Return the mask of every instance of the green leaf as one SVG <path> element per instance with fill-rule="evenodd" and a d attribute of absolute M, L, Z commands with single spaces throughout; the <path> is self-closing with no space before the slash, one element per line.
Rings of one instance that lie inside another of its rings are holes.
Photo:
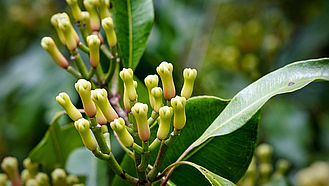
<path fill-rule="evenodd" d="M 208 170 L 204 168 L 203 167 L 191 162 L 186 161 L 182 161 L 177 164 L 184 164 L 189 165 L 197 169 L 208 181 L 211 185 L 220 186 L 236 186 L 235 184 L 228 180 Z"/>
<path fill-rule="evenodd" d="M 48 172 L 52 171 L 55 167 L 64 167 L 68 156 L 75 148 L 83 146 L 82 142 L 80 138 L 79 134 L 72 123 L 64 126 L 66 127 L 61 127 L 59 123 L 59 119 L 65 112 L 58 112 L 54 117 L 44 137 L 36 147 L 30 152 L 29 156 L 33 162 L 37 162 L 41 163 L 46 171 Z"/>
<path fill-rule="evenodd" d="M 84 147 L 81 147 L 76 149 L 69 155 L 65 168 L 66 169 L 68 173 L 79 176 L 86 176 L 87 178 L 85 185 L 88 186 L 105 185 L 109 185 L 109 181 L 108 166 L 106 162 L 96 158 L 89 150 Z"/>
<path fill-rule="evenodd" d="M 227 135 L 216 137 L 204 144 L 194 151 L 192 156 L 186 158 L 186 159 L 208 169 L 213 172 L 234 182 L 237 182 L 244 174 L 248 167 L 253 155 L 257 139 L 260 111 L 252 117 L 252 119 L 247 122 L 247 124 L 236 131 Z M 199 138 L 202 134 L 211 124 L 227 105 L 229 101 L 214 97 L 206 96 L 201 96 L 188 99 L 186 106 L 186 112 L 187 120 L 186 125 L 183 129 L 180 136 L 177 140 L 168 150 L 163 168 L 176 161 L 193 142 Z M 179 166 L 173 173 L 169 179 L 178 185 L 186 184 L 191 185 L 197 182 L 201 185 L 208 185 L 207 181 L 199 178 L 202 176 L 193 168 L 184 166 Z M 152 154 L 154 159 L 157 156 Z"/>
<path fill-rule="evenodd" d="M 315 80 L 329 80 L 329 61 L 326 57 L 322 59 L 310 60 L 293 63 L 271 73 L 253 83 L 238 93 L 231 101 L 225 109 L 216 119 L 208 129 L 203 133 L 201 137 L 192 144 L 186 151 L 190 151 L 213 137 L 228 134 L 236 130 L 242 126 L 264 105 L 267 100 L 276 95 L 295 91 L 300 89 Z"/>
<path fill-rule="evenodd" d="M 154 9 L 152 0 L 113 0 L 111 2 L 113 6 L 113 13 L 114 23 L 118 40 L 118 44 L 120 48 L 123 59 L 123 67 L 135 69 L 137 66 L 145 50 L 147 40 L 152 28 L 154 20 Z"/>

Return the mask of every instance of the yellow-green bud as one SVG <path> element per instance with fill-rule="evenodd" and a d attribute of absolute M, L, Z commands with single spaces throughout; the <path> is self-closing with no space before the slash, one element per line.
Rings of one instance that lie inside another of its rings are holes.
<path fill-rule="evenodd" d="M 56 186 L 64 186 L 68 185 L 66 183 L 66 174 L 64 170 L 60 168 L 56 168 L 51 174 L 52 182 L 53 185 Z"/>
<path fill-rule="evenodd" d="M 85 112 L 88 117 L 94 117 L 96 114 L 96 107 L 94 103 L 91 98 L 91 83 L 88 81 L 84 79 L 79 79 L 75 84 L 75 88 L 78 93 L 79 93 L 81 100 L 82 101 Z"/>
<path fill-rule="evenodd" d="M 78 119 L 82 118 L 82 114 L 79 111 L 73 104 L 70 99 L 69 95 L 67 93 L 63 92 L 64 93 L 60 93 L 56 98 L 56 101 L 62 106 L 67 113 L 70 118 L 74 121 L 78 120 Z"/>
<path fill-rule="evenodd" d="M 189 99 L 191 97 L 193 90 L 194 84 L 195 78 L 196 80 L 197 73 L 196 69 L 185 68 L 183 72 L 184 82 L 181 92 L 181 96 L 187 98 L 185 99 Z"/>
<path fill-rule="evenodd" d="M 163 106 L 162 97 L 163 99 L 162 93 L 163 93 L 161 88 L 159 87 L 154 87 L 151 91 L 151 95 L 152 95 L 154 99 L 153 108 L 152 106 L 153 110 L 156 110 L 154 111 L 159 112 L 159 109 Z"/>
<path fill-rule="evenodd" d="M 268 183 L 273 170 L 273 166 L 269 163 L 261 163 L 259 166 L 259 171 L 261 178 L 262 185 L 263 184 Z"/>
<path fill-rule="evenodd" d="M 138 128 L 138 132 L 139 136 L 142 141 L 147 141 L 150 137 L 150 129 L 147 120 L 147 116 L 148 108 L 147 104 L 137 103 L 132 107 L 132 109 L 131 110 L 136 120 Z"/>
<path fill-rule="evenodd" d="M 170 63 L 166 62 L 162 62 L 156 69 L 157 73 L 159 74 L 162 81 L 163 89 L 164 96 L 166 100 L 170 100 L 175 97 L 176 92 L 174 83 L 172 74 L 173 70 L 173 65 Z"/>
<path fill-rule="evenodd" d="M 75 127 L 79 132 L 83 142 L 86 147 L 87 148 L 92 151 L 96 150 L 97 146 L 96 142 L 91 133 L 90 129 L 90 125 L 89 121 L 83 118 L 80 119 L 74 122 L 74 125 Z"/>
<path fill-rule="evenodd" d="M 6 186 L 7 184 L 8 177 L 7 174 L 3 173 L 0 173 L 0 186 Z"/>
<path fill-rule="evenodd" d="M 105 125 L 107 122 L 107 120 L 98 106 L 96 104 L 96 112 L 97 110 L 96 114 L 96 118 L 97 122 L 101 125 Z"/>
<path fill-rule="evenodd" d="M 113 132 L 114 130 L 122 143 L 123 144 L 128 147 L 132 146 L 134 142 L 133 138 L 129 132 L 128 132 L 126 128 L 124 119 L 120 118 L 119 119 L 115 119 L 110 125 L 113 130 Z"/>
<path fill-rule="evenodd" d="M 132 101 L 133 101 L 137 99 L 137 96 L 136 89 L 133 82 L 133 73 L 132 69 L 125 69 L 125 68 L 120 72 L 120 76 L 124 83 L 127 91 L 126 90 L 129 100 Z"/>
<path fill-rule="evenodd" d="M 62 19 L 58 21 L 58 24 L 59 28 L 63 33 L 65 40 L 66 45 L 68 49 L 72 51 L 75 50 L 80 41 L 78 36 L 71 23 L 71 22 L 64 19 Z"/>
<path fill-rule="evenodd" d="M 172 107 L 164 106 L 159 109 L 160 121 L 158 130 L 157 134 L 157 138 L 160 140 L 164 140 L 168 136 L 170 129 L 171 119 L 173 114 L 173 110 Z"/>
<path fill-rule="evenodd" d="M 49 178 L 47 174 L 42 172 L 39 172 L 36 176 L 35 178 L 39 185 L 42 186 L 50 186 Z"/>
<path fill-rule="evenodd" d="M 154 98 L 151 94 L 151 91 L 153 88 L 158 86 L 159 79 L 157 75 L 148 75 L 144 80 L 144 82 L 148 90 L 150 104 L 153 109 L 154 107 Z"/>
<path fill-rule="evenodd" d="M 28 180 L 32 178 L 34 178 L 30 176 L 29 171 L 28 169 L 23 169 L 20 176 L 22 182 L 24 186 Z"/>
<path fill-rule="evenodd" d="M 68 61 L 66 59 L 62 54 L 57 47 L 55 43 L 51 37 L 44 37 L 41 41 L 41 45 L 49 54 L 58 66 L 59 66 L 64 69 L 67 69 L 69 65 Z"/>
<path fill-rule="evenodd" d="M 124 96 L 123 94 L 124 100 L 123 98 L 124 102 L 124 106 L 127 112 L 130 112 L 131 110 L 131 106 L 127 91 L 125 84 L 124 85 Z M 133 81 L 134 87 L 137 88 L 137 81 Z"/>
<path fill-rule="evenodd" d="M 186 120 L 185 109 L 186 101 L 185 97 L 176 96 L 175 98 L 171 99 L 171 106 L 173 107 L 174 113 L 174 128 L 178 130 L 180 130 L 185 126 Z"/>
<path fill-rule="evenodd" d="M 108 122 L 112 122 L 113 120 L 118 118 L 118 116 L 114 109 L 112 108 L 111 103 L 110 105 L 107 95 L 108 97 L 107 91 L 104 89 L 96 89 L 91 91 L 92 99 L 97 106 L 98 104 L 98 106 L 107 120 Z"/>
<path fill-rule="evenodd" d="M 99 12 L 101 19 L 103 19 L 107 17 L 110 17 L 111 15 L 109 10 L 109 6 L 107 2 L 104 0 L 99 0 L 99 7 L 98 5 Z"/>
<path fill-rule="evenodd" d="M 66 41 L 63 33 L 59 28 L 58 24 L 58 20 L 61 19 L 62 15 L 61 17 L 61 13 L 56 13 L 58 14 L 55 14 L 52 16 L 50 22 L 51 20 L 51 23 L 55 29 L 60 40 L 63 45 L 66 45 Z"/>
<path fill-rule="evenodd" d="M 78 183 L 79 181 L 78 177 L 74 175 L 69 175 L 66 177 L 66 181 L 69 186 L 71 186 Z"/>
<path fill-rule="evenodd" d="M 99 38 L 97 38 L 99 37 L 95 35 L 91 35 L 87 37 L 87 41 L 90 51 L 90 62 L 92 67 L 96 68 L 99 64 L 100 58 L 99 49 L 100 43 L 101 43 Z"/>
<path fill-rule="evenodd" d="M 96 7 L 97 4 L 98 3 L 93 0 L 84 0 L 83 2 L 86 9 L 89 12 L 90 18 L 91 29 L 94 31 L 97 31 L 97 33 L 100 29 L 100 21 Z"/>
<path fill-rule="evenodd" d="M 82 21 L 83 19 L 82 15 L 81 14 L 81 10 L 78 3 L 78 0 L 66 0 L 67 3 L 71 8 L 73 16 L 76 21 Z"/>
<path fill-rule="evenodd" d="M 34 178 L 37 173 L 38 173 L 38 169 L 39 165 L 38 163 L 32 163 L 30 158 L 29 157 L 25 159 L 24 158 L 23 164 L 25 168 L 29 171 L 30 178 Z"/>
<path fill-rule="evenodd" d="M 290 162 L 286 160 L 282 159 L 279 159 L 276 164 L 276 170 L 274 174 L 274 178 L 275 177 L 285 176 L 287 172 L 290 167 Z"/>
<path fill-rule="evenodd" d="M 117 44 L 117 39 L 113 24 L 113 21 L 111 17 L 107 17 L 103 19 L 102 20 L 102 25 L 106 34 L 107 39 L 108 41 L 108 45 L 109 43 L 110 47 L 115 47 Z"/>
<path fill-rule="evenodd" d="M 256 153 L 260 161 L 260 163 L 270 163 L 271 161 L 273 150 L 272 146 L 271 146 L 268 144 L 262 143 L 264 144 L 259 145 L 256 149 Z"/>
<path fill-rule="evenodd" d="M 2 162 L 1 165 L 2 170 L 6 173 L 11 181 L 12 185 L 22 185 L 22 184 L 19 177 L 18 166 L 18 162 L 16 158 L 14 157 L 5 157 Z"/>
<path fill-rule="evenodd" d="M 38 182 L 34 179 L 31 179 L 27 180 L 27 181 L 25 185 L 26 186 L 39 186 Z"/>
<path fill-rule="evenodd" d="M 83 21 L 85 24 L 85 26 L 88 32 L 88 34 L 92 34 L 92 32 L 93 32 L 91 28 L 90 17 L 89 13 L 87 11 L 83 11 L 81 12 L 83 20 Z"/>

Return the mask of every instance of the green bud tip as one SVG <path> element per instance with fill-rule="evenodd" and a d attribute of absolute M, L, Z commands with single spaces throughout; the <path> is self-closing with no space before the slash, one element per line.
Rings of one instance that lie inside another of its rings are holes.
<path fill-rule="evenodd" d="M 60 183 L 66 183 L 66 174 L 64 170 L 65 169 L 57 168 L 52 172 L 51 173 L 51 177 L 54 185 L 58 185 Z"/>
<path fill-rule="evenodd" d="M 138 128 L 138 132 L 139 136 L 142 141 L 147 141 L 150 137 L 150 129 L 147 120 L 147 116 L 148 108 L 147 104 L 140 103 L 136 103 L 132 108 L 131 110 L 136 120 Z"/>
<path fill-rule="evenodd" d="M 159 87 L 154 87 L 153 89 L 152 87 L 151 94 L 152 95 L 154 99 L 153 108 L 156 112 L 159 112 L 159 110 L 163 105 L 162 98 L 162 94 L 163 92 L 161 88 Z"/>
<path fill-rule="evenodd" d="M 174 113 L 174 125 L 175 129 L 180 130 L 185 126 L 186 121 L 185 108 L 186 102 L 186 98 L 184 97 L 176 96 L 175 98 L 171 99 L 171 106 L 173 107 Z"/>
<path fill-rule="evenodd" d="M 69 50 L 74 51 L 79 43 L 80 42 L 79 38 L 72 25 L 70 21 L 65 19 L 62 19 L 58 21 L 58 25 L 59 29 L 63 32 L 65 40 L 66 46 L 67 46 Z"/>
<path fill-rule="evenodd" d="M 133 83 L 133 72 L 131 68 L 127 69 L 123 68 L 123 69 L 120 73 L 120 77 L 123 81 L 125 85 L 127 92 L 128 97 L 130 101 L 133 101 L 137 99 L 137 96 L 136 89 Z"/>
<path fill-rule="evenodd" d="M 181 96 L 187 98 L 185 99 L 189 99 L 191 97 L 193 90 L 194 84 L 195 78 L 196 80 L 197 73 L 196 69 L 194 69 L 186 68 L 185 70 L 184 68 L 183 74 L 184 80 L 184 84 L 181 92 Z"/>
<path fill-rule="evenodd" d="M 117 44 L 117 39 L 113 24 L 113 21 L 111 17 L 107 17 L 103 19 L 102 20 L 102 25 L 106 34 L 110 47 L 115 47 Z"/>
<path fill-rule="evenodd" d="M 36 176 L 35 178 L 39 185 L 50 185 L 49 180 L 49 178 L 47 174 L 42 172 L 39 172 Z"/>
<path fill-rule="evenodd" d="M 269 163 L 271 162 L 271 158 L 273 151 L 273 149 L 271 145 L 263 143 L 264 144 L 260 144 L 256 149 L 256 153 L 261 163 Z"/>
<path fill-rule="evenodd" d="M 87 41 L 90 51 L 90 62 L 92 67 L 96 68 L 99 64 L 100 59 L 99 48 L 101 42 L 97 35 L 91 35 L 87 37 Z"/>
<path fill-rule="evenodd" d="M 83 118 L 80 119 L 74 122 L 74 125 L 75 127 L 79 132 L 84 144 L 86 147 L 87 148 L 92 151 L 96 150 L 97 146 L 96 142 L 92 135 L 91 136 L 90 125 L 89 121 Z"/>
<path fill-rule="evenodd" d="M 68 61 L 66 59 L 62 54 L 57 47 L 55 43 L 51 37 L 43 37 L 41 41 L 41 45 L 49 54 L 58 66 L 59 66 L 64 69 L 67 69 L 69 65 Z"/>
<path fill-rule="evenodd" d="M 110 124 L 110 125 L 113 130 L 114 131 L 116 132 L 120 140 L 125 146 L 129 147 L 133 145 L 134 141 L 131 135 L 127 130 L 126 128 L 124 119 L 120 118 L 116 119 Z"/>
<path fill-rule="evenodd" d="M 73 185 L 78 183 L 79 182 L 79 178 L 75 175 L 69 175 L 66 177 L 66 181 L 68 185 Z"/>
<path fill-rule="evenodd" d="M 71 8 L 73 16 L 76 21 L 82 21 L 83 17 L 82 18 L 81 10 L 78 3 L 78 0 L 66 0 L 67 3 Z"/>
<path fill-rule="evenodd" d="M 173 65 L 170 63 L 166 62 L 162 62 L 156 69 L 157 73 L 159 74 L 162 81 L 163 86 L 163 90 L 164 96 L 166 100 L 170 100 L 174 97 L 175 97 L 176 92 L 174 83 L 172 75 L 173 69 Z"/>
<path fill-rule="evenodd" d="M 64 108 L 70 118 L 74 121 L 78 120 L 78 119 L 82 118 L 82 115 L 79 111 L 72 103 L 68 94 L 64 92 L 62 92 L 56 97 L 56 101 Z"/>
<path fill-rule="evenodd" d="M 100 29 L 100 21 L 96 7 L 99 3 L 98 1 L 92 0 L 84 0 L 83 2 L 86 9 L 89 12 L 90 18 L 91 29 L 94 31 L 97 31 L 97 33 Z"/>
<path fill-rule="evenodd" d="M 2 170 L 7 173 L 7 174 L 12 181 L 18 177 L 19 177 L 18 172 L 18 162 L 16 158 L 15 157 L 11 157 L 7 156 L 9 157 L 5 157 L 2 162 L 1 165 Z"/>
<path fill-rule="evenodd" d="M 112 107 L 108 100 L 107 95 L 108 95 L 106 90 L 104 89 L 94 89 L 96 90 L 92 90 L 91 93 L 92 99 L 97 106 L 98 104 L 98 106 L 102 112 L 104 116 L 107 120 L 108 122 L 112 122 L 114 119 L 118 118 L 118 116 L 114 109 Z"/>
<path fill-rule="evenodd" d="M 158 130 L 157 134 L 157 138 L 160 140 L 164 140 L 168 136 L 170 129 L 170 127 L 171 119 L 173 115 L 173 111 L 172 107 L 164 106 L 159 109 L 160 121 Z"/>

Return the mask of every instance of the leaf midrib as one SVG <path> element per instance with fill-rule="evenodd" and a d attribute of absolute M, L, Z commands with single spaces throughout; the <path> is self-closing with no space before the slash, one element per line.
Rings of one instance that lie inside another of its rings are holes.
<path fill-rule="evenodd" d="M 131 4 L 130 0 L 127 0 L 128 17 L 129 31 L 129 61 L 128 63 L 130 68 L 132 68 L 132 58 L 133 48 L 133 44 L 132 39 L 133 41 L 133 36 L 132 32 L 133 34 L 132 18 L 131 8 Z"/>

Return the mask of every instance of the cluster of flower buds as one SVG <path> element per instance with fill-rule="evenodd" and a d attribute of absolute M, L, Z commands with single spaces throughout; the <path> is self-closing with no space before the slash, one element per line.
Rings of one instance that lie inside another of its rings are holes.
<path fill-rule="evenodd" d="M 24 170 L 19 174 L 18 165 L 18 160 L 14 157 L 5 157 L 1 164 L 2 170 L 6 173 L 0 173 L 0 185 L 7 185 L 19 186 L 24 185 L 29 186 L 33 186 L 37 185 L 42 186 L 50 186 L 50 179 L 47 174 L 43 172 L 39 172 L 39 164 L 31 162 L 31 158 L 26 158 L 23 162 Z M 61 186 L 65 185 L 69 186 L 78 184 L 79 180 L 77 176 L 73 175 L 67 175 L 63 169 L 56 168 L 51 174 L 52 185 L 57 186 Z M 12 183 L 8 184 L 8 181 Z"/>
<path fill-rule="evenodd" d="M 134 79 L 134 75 L 132 69 L 124 69 L 119 73 L 124 85 L 124 93 L 123 100 L 125 108 L 128 114 L 133 114 L 135 125 L 137 129 L 139 137 L 141 141 L 148 141 L 151 135 L 150 130 L 150 125 L 157 119 L 159 124 L 157 137 L 160 141 L 164 140 L 168 137 L 171 127 L 172 120 L 175 131 L 179 131 L 185 126 L 186 120 L 185 108 L 187 99 L 191 96 L 193 89 L 194 81 L 196 77 L 196 69 L 185 69 L 183 74 L 184 80 L 183 88 L 180 96 L 175 95 L 176 92 L 172 74 L 172 64 L 163 61 L 157 69 L 164 88 L 158 87 L 159 79 L 158 75 L 150 75 L 146 77 L 144 81 L 149 93 L 149 99 L 152 110 L 152 116 L 148 117 L 149 105 L 138 102 L 137 87 L 137 83 Z M 119 116 L 110 103 L 106 89 L 96 89 L 92 90 L 90 82 L 84 79 L 79 79 L 75 86 L 75 88 L 79 94 L 83 105 L 84 113 L 89 117 L 85 120 L 81 113 L 72 103 L 69 97 L 66 93 L 60 93 L 56 98 L 57 102 L 65 109 L 68 115 L 74 122 L 75 127 L 80 133 L 83 143 L 89 150 L 94 151 L 97 149 L 97 142 L 91 134 L 91 129 L 97 125 L 104 125 L 108 122 L 120 141 L 124 146 L 131 147 L 134 145 L 134 139 L 129 131 L 130 123 Z M 96 118 L 97 124 L 91 124 L 91 119 Z M 166 98 L 167 102 L 162 101 Z"/>
<path fill-rule="evenodd" d="M 108 58 L 116 55 L 117 37 L 114 28 L 114 24 L 109 10 L 110 8 L 110 0 L 83 0 L 83 4 L 86 10 L 85 12 L 81 10 L 78 0 L 66 0 L 72 11 L 73 17 L 79 28 L 82 38 L 81 41 L 77 32 L 76 32 L 72 23 L 69 17 L 66 13 L 58 13 L 52 16 L 50 21 L 56 31 L 60 41 L 68 50 L 71 56 L 71 59 L 75 64 L 79 72 L 76 71 L 69 63 L 57 47 L 54 41 L 51 37 L 44 37 L 41 42 L 41 46 L 46 50 L 56 63 L 58 65 L 62 68 L 66 69 L 75 76 L 80 78 L 80 76 L 87 79 L 91 78 L 95 72 L 91 71 L 89 72 L 90 76 L 89 78 L 85 65 L 80 58 L 80 55 L 77 49 L 78 48 L 89 55 L 91 67 L 96 69 L 100 64 L 100 49 L 104 42 L 103 36 L 99 32 L 102 25 L 107 37 L 108 44 L 110 47 L 111 51 L 104 47 L 108 51 L 104 53 L 111 53 Z"/>

